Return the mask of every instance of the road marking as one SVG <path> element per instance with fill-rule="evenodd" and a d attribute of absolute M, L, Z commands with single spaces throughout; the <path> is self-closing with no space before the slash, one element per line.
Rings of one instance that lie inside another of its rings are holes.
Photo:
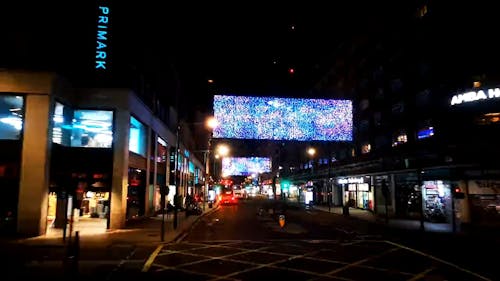
<path fill-rule="evenodd" d="M 390 249 L 380 254 L 371 256 L 366 258 L 349 264 L 345 266 L 334 270 L 327 273 L 327 275 L 332 275 L 349 268 L 352 267 L 357 266 L 370 260 L 376 258 L 380 257 L 387 254 L 395 251 L 399 249 L 397 248 L 392 248 L 394 249 Z M 337 278 L 336 275 L 335 278 Z"/>
<path fill-rule="evenodd" d="M 429 268 L 419 273 L 413 277 L 407 280 L 408 281 L 416 281 L 422 278 L 430 272 L 435 269 L 437 268 L 434 267 L 430 267 L 432 268 Z"/>
<path fill-rule="evenodd" d="M 162 244 L 160 244 L 150 256 L 144 265 L 142 272 L 146 272 L 149 271 L 150 268 L 155 259 L 162 249 L 164 245 Z"/>
<path fill-rule="evenodd" d="M 234 272 L 223 276 L 219 276 L 218 278 L 211 279 L 211 281 L 212 281 L 231 278 L 236 275 L 254 270 L 266 267 L 272 267 L 276 265 L 277 264 L 295 259 L 305 257 L 309 255 L 314 255 L 320 251 L 315 251 L 313 252 L 312 252 L 300 255 L 294 255 L 290 256 L 287 258 L 279 260 L 269 263 L 265 264 L 261 264 L 257 266 L 248 268 L 243 270 Z M 351 281 L 353 280 L 347 279 L 342 279 L 347 281 Z M 326 275 L 320 274 L 317 275 L 324 276 Z"/>
<path fill-rule="evenodd" d="M 398 247 L 412 252 L 421 255 L 439 262 L 447 265 L 454 268 L 472 275 L 480 279 L 490 281 L 492 280 L 490 279 L 478 274 L 447 261 L 441 259 L 431 255 L 403 245 L 393 242 L 386 240 L 386 243 L 393 245 Z"/>

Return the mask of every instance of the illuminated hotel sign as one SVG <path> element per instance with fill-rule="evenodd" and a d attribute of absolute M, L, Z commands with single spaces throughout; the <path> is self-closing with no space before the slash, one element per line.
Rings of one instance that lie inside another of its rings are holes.
<path fill-rule="evenodd" d="M 488 89 L 487 91 L 481 90 L 477 91 L 472 91 L 461 94 L 454 95 L 451 100 L 451 104 L 452 106 L 458 104 L 467 103 L 480 100 L 496 99 L 500 98 L 500 88 L 495 88 L 493 89 Z"/>
<path fill-rule="evenodd" d="M 340 178 L 337 180 L 338 184 L 349 184 L 360 183 L 364 183 L 364 178 L 362 177 L 350 177 L 348 178 Z"/>
<path fill-rule="evenodd" d="M 104 6 L 98 5 L 97 31 L 96 40 L 95 68 L 100 70 L 104 70 L 107 68 L 106 66 L 108 54 L 109 36 L 109 29 L 108 31 L 109 23 L 109 16 L 110 10 L 108 6 Z"/>

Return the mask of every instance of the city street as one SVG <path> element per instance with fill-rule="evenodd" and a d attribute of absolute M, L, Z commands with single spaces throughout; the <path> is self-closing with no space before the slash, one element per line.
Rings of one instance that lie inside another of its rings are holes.
<path fill-rule="evenodd" d="M 236 206 L 224 206 L 217 212 L 203 218 L 192 229 L 179 243 L 160 245 L 144 267 L 155 278 L 177 277 L 174 279 L 195 280 L 256 280 L 260 278 L 280 278 L 295 280 L 366 280 L 375 278 L 377 280 L 487 280 L 494 277 L 487 277 L 469 270 L 463 267 L 404 245 L 404 239 L 399 239 L 398 243 L 384 239 L 396 233 L 385 232 L 381 229 L 371 229 L 366 223 L 354 222 L 342 217 L 310 210 L 305 210 L 289 207 L 284 212 L 287 221 L 285 226 L 281 228 L 276 218 L 279 214 L 272 214 L 267 210 L 259 216 L 259 210 L 264 201 L 253 201 L 241 202 Z"/>
<path fill-rule="evenodd" d="M 8 243 L 2 246 L 3 257 L 8 259 L 1 266 L 8 280 L 17 280 L 24 277 L 49 278 L 53 280 L 82 280 L 95 277 L 100 280 L 166 280 L 252 280 L 274 278 L 293 280 L 412 280 L 494 280 L 497 273 L 493 261 L 484 254 L 484 248 L 476 246 L 488 242 L 454 238 L 428 233 L 388 229 L 383 226 L 352 218 L 301 207 L 291 202 L 272 203 L 264 198 L 240 201 L 237 205 L 222 206 L 197 219 L 171 243 L 116 241 L 110 244 L 84 243 L 75 266 L 63 263 L 66 249 L 62 246 L 52 245 L 21 246 Z M 279 219 L 282 214 L 285 222 L 281 228 Z M 498 246 L 491 244 L 492 249 Z"/>

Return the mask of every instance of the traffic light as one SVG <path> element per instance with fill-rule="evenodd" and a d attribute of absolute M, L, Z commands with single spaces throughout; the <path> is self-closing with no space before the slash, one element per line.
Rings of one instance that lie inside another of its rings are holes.
<path fill-rule="evenodd" d="M 465 198 L 465 194 L 464 193 L 461 189 L 460 187 L 456 186 L 457 187 L 453 187 L 452 190 L 453 198 L 458 199 L 463 199 Z"/>

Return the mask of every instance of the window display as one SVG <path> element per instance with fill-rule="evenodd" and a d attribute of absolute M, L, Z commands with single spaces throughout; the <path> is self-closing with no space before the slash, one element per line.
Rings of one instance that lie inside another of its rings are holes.
<path fill-rule="evenodd" d="M 132 116 L 130 119 L 130 126 L 129 147 L 129 151 L 139 154 L 143 156 L 146 156 L 146 139 L 147 135 L 146 128 L 142 123 Z"/>
<path fill-rule="evenodd" d="M 71 147 L 97 147 L 110 148 L 112 144 L 112 131 L 113 113 L 112 111 L 90 110 L 75 110 L 72 122 L 73 130 L 72 128 L 71 143 Z"/>
<path fill-rule="evenodd" d="M 53 119 L 52 142 L 66 146 L 75 147 L 108 148 L 111 148 L 113 139 L 113 112 L 101 110 L 83 110 L 77 109 L 75 110 L 60 103 L 56 102 L 54 110 Z"/>
<path fill-rule="evenodd" d="M 23 112 L 24 100 L 22 96 L 0 96 L 0 139 L 15 140 L 21 139 L 20 138 L 23 125 Z"/>
<path fill-rule="evenodd" d="M 450 185 L 438 180 L 439 181 L 424 181 L 423 184 L 422 193 L 424 204 L 423 208 L 424 212 L 424 217 L 428 220 L 432 222 L 449 222 L 451 214 L 451 196 Z"/>

